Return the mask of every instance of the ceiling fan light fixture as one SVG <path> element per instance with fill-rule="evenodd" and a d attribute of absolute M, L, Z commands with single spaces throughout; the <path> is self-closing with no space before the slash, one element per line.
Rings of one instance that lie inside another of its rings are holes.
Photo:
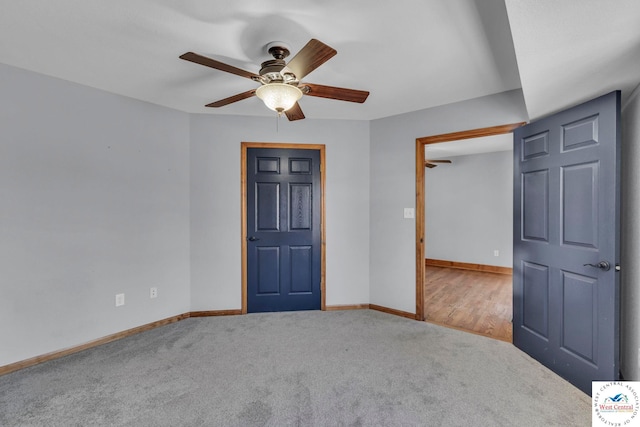
<path fill-rule="evenodd" d="M 303 94 L 302 92 L 298 87 L 282 83 L 271 83 L 260 86 L 255 92 L 256 96 L 261 99 L 268 108 L 279 113 L 281 113 L 293 107 Z"/>
<path fill-rule="evenodd" d="M 289 121 L 304 119 L 305 115 L 297 101 L 304 95 L 350 102 L 363 103 L 367 98 L 370 92 L 308 83 L 300 83 L 303 78 L 337 54 L 336 50 L 316 39 L 311 39 L 290 61 L 284 62 L 290 51 L 288 46 L 281 42 L 272 42 L 267 47 L 269 53 L 274 59 L 263 62 L 258 74 L 250 72 L 193 52 L 187 52 L 179 57 L 181 59 L 249 79 L 262 85 L 256 89 L 252 89 L 208 104 L 205 107 L 219 108 L 255 96 L 259 97 L 269 109 L 277 112 L 280 118 L 286 111 L 286 116 Z"/>

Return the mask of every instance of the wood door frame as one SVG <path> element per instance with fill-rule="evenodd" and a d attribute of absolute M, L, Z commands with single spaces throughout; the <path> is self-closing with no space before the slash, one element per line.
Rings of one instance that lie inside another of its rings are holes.
<path fill-rule="evenodd" d="M 511 133 L 515 129 L 527 123 L 525 122 L 509 124 L 436 135 L 418 138 L 416 140 L 416 202 L 415 200 L 416 211 L 416 320 L 424 321 L 426 317 L 424 304 L 425 298 L 425 243 L 424 239 L 425 225 L 425 146 L 430 144 L 460 140 Z"/>
<path fill-rule="evenodd" d="M 246 176 L 247 148 L 254 148 L 283 149 L 298 149 L 315 150 L 319 151 L 320 157 L 320 185 L 321 193 L 320 202 L 321 264 L 320 278 L 321 308 L 322 312 L 326 310 L 326 247 L 325 206 L 325 144 L 274 143 L 260 142 L 241 142 L 241 270 L 241 314 L 247 314 L 247 229 L 247 181 Z"/>

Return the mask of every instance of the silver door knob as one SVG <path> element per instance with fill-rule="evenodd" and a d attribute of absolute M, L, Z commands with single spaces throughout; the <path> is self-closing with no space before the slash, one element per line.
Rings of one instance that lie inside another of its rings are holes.
<path fill-rule="evenodd" d="M 602 261 L 597 264 L 593 264 L 589 263 L 583 265 L 586 266 L 590 266 L 596 268 L 598 268 L 604 271 L 606 271 L 610 270 L 610 264 L 606 261 Z"/>

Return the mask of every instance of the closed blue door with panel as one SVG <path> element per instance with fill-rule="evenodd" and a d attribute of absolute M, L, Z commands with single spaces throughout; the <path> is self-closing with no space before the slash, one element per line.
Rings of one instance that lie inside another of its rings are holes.
<path fill-rule="evenodd" d="M 618 270 L 620 237 L 620 92 L 612 93 L 529 124 L 514 131 L 514 203 L 513 334 L 514 344 L 590 395 L 592 380 L 611 381 L 619 378 L 619 309 L 620 287 Z"/>
<path fill-rule="evenodd" d="M 320 154 L 319 150 L 263 148 L 247 148 L 247 312 L 259 312 L 304 310 L 321 309 L 321 217 Z"/>

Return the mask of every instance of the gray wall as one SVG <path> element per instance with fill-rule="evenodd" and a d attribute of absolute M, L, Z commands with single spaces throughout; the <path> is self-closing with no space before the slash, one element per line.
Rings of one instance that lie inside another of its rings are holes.
<path fill-rule="evenodd" d="M 192 310 L 237 309 L 241 307 L 240 176 L 240 142 L 278 142 L 326 144 L 326 284 L 326 305 L 360 304 L 369 302 L 369 126 L 367 121 L 306 120 L 298 122 L 281 122 L 277 133 L 274 118 L 228 116 L 194 115 L 191 120 L 191 269 L 192 273 L 191 302 Z"/>
<path fill-rule="evenodd" d="M 191 310 L 231 309 L 240 307 L 240 141 L 315 143 L 327 144 L 327 304 L 373 303 L 413 313 L 415 309 L 415 221 L 402 218 L 403 207 L 415 207 L 414 140 L 419 137 L 528 120 L 520 90 L 367 122 L 305 120 L 297 124 L 282 123 L 278 134 L 273 119 L 227 116 L 190 115 L 0 64 L 0 272 L 0 366 L 68 347 Z M 640 188 L 640 102 L 637 95 L 624 110 L 623 305 L 623 365 L 625 378 L 638 380 L 640 271 L 636 262 L 640 254 L 638 211 Z M 114 294 L 126 293 L 126 306 L 115 308 Z M 149 286 L 158 286 L 159 298 L 148 299 Z"/>
<path fill-rule="evenodd" d="M 640 253 L 640 86 L 638 86 L 622 110 L 623 131 L 622 136 L 622 233 L 621 270 L 621 302 L 622 316 L 621 320 L 622 350 L 622 370 L 625 380 L 640 380 Z"/>
<path fill-rule="evenodd" d="M 365 121 L 325 121 L 281 122 L 277 133 L 274 118 L 190 115 L 0 64 L 0 130 L 0 195 L 3 201 L 0 213 L 0 272 L 0 366 L 80 344 L 127 329 L 189 311 L 240 308 L 240 141 L 326 144 L 327 305 L 369 303 L 369 123 Z M 126 293 L 126 305 L 115 308 L 115 293 Z M 150 286 L 159 287 L 158 299 L 148 299 Z"/>
<path fill-rule="evenodd" d="M 527 121 L 527 116 L 521 91 L 515 90 L 489 96 L 396 116 L 371 121 L 371 196 L 370 219 L 371 223 L 370 266 L 370 293 L 371 303 L 381 305 L 415 314 L 415 220 L 403 219 L 403 208 L 415 206 L 415 138 L 452 132 Z"/>
<path fill-rule="evenodd" d="M 0 65 L 0 360 L 0 366 L 82 343 L 130 328 L 188 311 L 190 298 L 189 251 L 189 115 L 7 66 Z M 125 306 L 115 308 L 115 293 L 125 293 Z M 151 285 L 159 288 L 158 299 L 148 299 Z"/>
<path fill-rule="evenodd" d="M 425 170 L 425 242 L 426 258 L 506 267 L 512 268 L 513 196 L 513 151 L 508 151 L 450 157 L 452 163 Z M 494 257 L 494 250 L 499 250 L 499 257 Z"/>

